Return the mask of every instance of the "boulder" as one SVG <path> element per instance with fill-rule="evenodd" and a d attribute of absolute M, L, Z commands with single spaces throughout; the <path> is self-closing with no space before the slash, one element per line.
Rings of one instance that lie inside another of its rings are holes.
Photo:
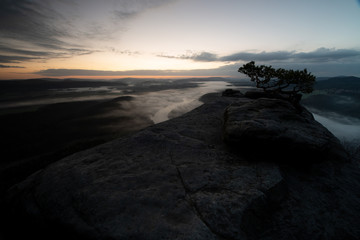
<path fill-rule="evenodd" d="M 223 98 L 224 97 L 242 97 L 244 96 L 239 90 L 227 89 L 222 93 Z"/>
<path fill-rule="evenodd" d="M 239 151 L 250 154 L 253 158 L 260 156 L 264 159 L 271 159 L 288 163 L 309 162 L 317 162 L 327 160 L 346 160 L 346 153 L 339 141 L 335 136 L 313 118 L 312 114 L 303 107 L 300 112 L 299 109 L 286 100 L 265 98 L 261 98 L 250 101 L 247 99 L 240 99 L 230 105 L 225 111 L 224 138 L 225 142 Z"/>

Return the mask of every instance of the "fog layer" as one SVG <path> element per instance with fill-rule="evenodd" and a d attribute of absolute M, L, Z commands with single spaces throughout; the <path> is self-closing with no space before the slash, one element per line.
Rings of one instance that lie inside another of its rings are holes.
<path fill-rule="evenodd" d="M 322 124 L 338 138 L 342 141 L 352 142 L 356 143 L 360 142 L 360 120 L 352 118 L 350 118 L 338 115 L 337 118 L 331 117 L 325 113 L 320 114 L 313 114 L 316 120 Z"/>
<path fill-rule="evenodd" d="M 173 89 L 153 92 L 137 95 L 130 95 L 135 98 L 132 102 L 133 108 L 128 110 L 143 114 L 149 117 L 156 124 L 167 120 L 171 118 L 179 116 L 194 109 L 202 104 L 198 99 L 203 95 L 212 92 L 223 91 L 230 83 L 219 81 L 214 81 L 208 82 L 199 83 L 199 87 L 193 88 L 177 89 Z M 119 104 L 123 104 L 121 101 Z"/>

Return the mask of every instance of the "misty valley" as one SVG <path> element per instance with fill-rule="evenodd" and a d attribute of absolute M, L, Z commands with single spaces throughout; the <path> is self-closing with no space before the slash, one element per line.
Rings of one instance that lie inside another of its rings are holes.
<path fill-rule="evenodd" d="M 146 127 L 181 115 L 199 106 L 208 99 L 202 96 L 214 92 L 220 92 L 228 88 L 237 89 L 244 92 L 254 87 L 249 81 L 242 79 L 210 78 L 200 79 L 135 79 L 129 78 L 108 81 L 69 79 L 38 79 L 0 82 L 0 120 L 2 152 L 2 159 L 0 163 L 1 189 L 2 191 L 38 169 L 71 154 L 135 132 Z M 360 143 L 360 78 L 339 77 L 318 81 L 312 94 L 303 96 L 302 104 L 314 113 L 315 118 L 331 131 L 343 142 L 356 148 Z"/>
<path fill-rule="evenodd" d="M 45 79 L 18 81 L 0 81 L 0 111 L 2 155 L 3 157 L 0 163 L 1 191 L 38 169 L 71 154 L 129 134 L 151 125 L 179 116 L 201 105 L 200 97 L 211 92 L 222 91 L 232 84 L 222 79 L 213 78 L 209 79 L 193 79 L 177 80 L 155 79 L 122 79 L 111 81 L 65 80 Z"/>
<path fill-rule="evenodd" d="M 360 78 L 354 77 L 335 77 L 316 82 L 314 92 L 303 97 L 302 104 L 310 110 L 314 115 L 315 119 L 321 123 L 331 131 L 336 136 L 347 145 L 351 145 L 352 148 L 360 145 Z"/>

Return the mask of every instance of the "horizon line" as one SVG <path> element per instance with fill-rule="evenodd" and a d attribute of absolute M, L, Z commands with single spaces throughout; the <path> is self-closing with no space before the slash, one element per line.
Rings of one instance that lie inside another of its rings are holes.
<path fill-rule="evenodd" d="M 125 76 L 121 75 L 119 76 L 77 76 L 55 77 L 49 77 L 45 76 L 41 77 L 21 78 L 17 78 L 7 79 L 9 78 L 0 79 L 0 81 L 1 81 L 32 80 L 50 79 L 59 80 L 77 79 L 81 79 L 102 80 L 108 80 L 127 79 L 131 78 L 134 79 L 184 79 L 197 78 L 201 79 L 208 78 L 221 78 L 242 79 L 241 77 L 225 76 L 190 76 L 186 75 L 182 76 L 174 76 L 152 75 L 144 76 L 140 75 L 132 76 L 134 75 Z"/>

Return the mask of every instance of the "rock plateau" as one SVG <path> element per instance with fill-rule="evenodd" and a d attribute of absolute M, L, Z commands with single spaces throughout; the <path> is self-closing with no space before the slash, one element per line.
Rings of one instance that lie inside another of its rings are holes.
<path fill-rule="evenodd" d="M 250 99 L 235 93 L 235 97 L 213 97 L 211 101 L 182 116 L 147 128 L 137 133 L 70 156 L 35 173 L 9 190 L 4 205 L 7 218 L 7 236 L 18 237 L 23 234 L 29 237 L 60 239 L 236 239 L 360 239 L 360 178 L 358 162 L 346 159 L 346 154 L 339 142 L 328 130 L 314 120 L 311 113 L 304 109 L 300 111 L 284 100 L 264 98 Z"/>

